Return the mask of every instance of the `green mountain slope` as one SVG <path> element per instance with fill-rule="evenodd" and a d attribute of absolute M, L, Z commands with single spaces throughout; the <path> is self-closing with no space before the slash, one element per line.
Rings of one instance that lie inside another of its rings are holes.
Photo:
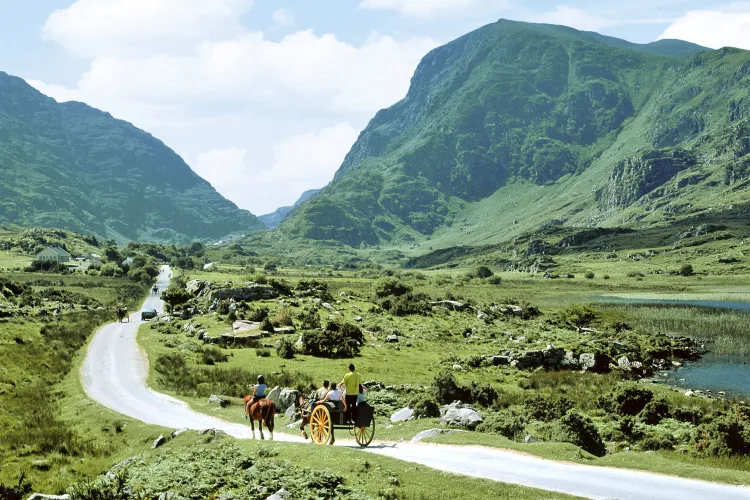
<path fill-rule="evenodd" d="M 295 203 L 291 206 L 286 206 L 280 207 L 273 212 L 258 216 L 258 219 L 262 221 L 268 228 L 275 228 L 296 208 L 304 202 L 316 195 L 322 189 L 310 189 L 303 192 Z"/>
<path fill-rule="evenodd" d="M 566 27 L 498 21 L 430 52 L 417 67 L 407 96 L 392 107 L 378 112 L 353 146 L 332 183 L 314 199 L 304 204 L 280 227 L 290 235 L 343 242 L 352 246 L 419 239 L 425 234 L 457 245 L 466 240 L 450 226 L 471 223 L 470 214 L 483 215 L 483 239 L 513 238 L 514 229 L 533 230 L 527 224 L 564 223 L 579 225 L 613 225 L 645 219 L 653 223 L 714 207 L 717 196 L 740 190 L 749 173 L 747 90 L 750 82 L 750 53 L 734 49 L 712 51 L 684 42 L 668 39 L 643 46 Z"/>
<path fill-rule="evenodd" d="M 0 72 L 0 222 L 35 227 L 56 227 L 123 240 L 150 240 L 166 242 L 181 242 L 197 239 L 220 238 L 231 233 L 263 229 L 263 225 L 256 217 L 225 199 L 208 183 L 193 172 L 177 154 L 151 135 L 106 113 L 77 102 L 58 103 L 40 93 L 20 79 Z"/>

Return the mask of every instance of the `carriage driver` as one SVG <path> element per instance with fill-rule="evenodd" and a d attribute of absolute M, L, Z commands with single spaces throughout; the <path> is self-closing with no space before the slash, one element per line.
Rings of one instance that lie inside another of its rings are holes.
<path fill-rule="evenodd" d="M 362 378 L 360 374 L 355 371 L 355 366 L 351 363 L 348 368 L 349 372 L 345 375 L 343 379 L 338 385 L 339 387 L 344 386 L 346 391 L 345 400 L 345 417 L 346 421 L 354 424 L 357 416 L 357 410 L 356 410 L 358 395 L 360 392 L 360 387 L 362 384 Z"/>

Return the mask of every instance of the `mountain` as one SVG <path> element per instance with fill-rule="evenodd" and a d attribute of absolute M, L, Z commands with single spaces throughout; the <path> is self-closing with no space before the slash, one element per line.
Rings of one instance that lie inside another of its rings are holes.
<path fill-rule="evenodd" d="M 268 214 L 257 216 L 268 228 L 276 228 L 290 213 L 294 209 L 304 202 L 316 195 L 322 189 L 311 189 L 304 192 L 294 204 L 293 206 L 286 206 L 278 208 L 273 212 Z"/>
<path fill-rule="evenodd" d="M 565 27 L 500 20 L 429 52 L 419 64 L 405 99 L 376 114 L 351 149 L 330 185 L 281 224 L 281 229 L 290 236 L 339 241 L 352 246 L 431 239 L 434 244 L 457 245 L 475 237 L 484 242 L 512 238 L 514 234 L 548 223 L 582 226 L 658 223 L 708 210 L 746 198 L 750 164 L 750 101 L 746 98 L 750 82 L 750 52 L 734 49 L 710 50 L 674 39 L 641 45 Z"/>
<path fill-rule="evenodd" d="M 207 182 L 192 171 L 182 158 L 156 138 L 126 122 L 79 102 L 60 103 L 42 94 L 19 78 L 0 72 L 0 224 L 11 223 L 29 227 L 56 227 L 118 240 L 147 240 L 165 242 L 185 242 L 197 239 L 216 239 L 232 233 L 258 230 L 265 227 L 256 217 L 224 198 Z"/>

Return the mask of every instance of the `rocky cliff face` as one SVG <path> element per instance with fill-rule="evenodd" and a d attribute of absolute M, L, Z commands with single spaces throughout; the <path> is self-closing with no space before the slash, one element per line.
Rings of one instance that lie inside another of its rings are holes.
<path fill-rule="evenodd" d="M 219 195 L 211 185 L 194 173 L 177 154 L 151 135 L 106 113 L 77 102 L 59 103 L 38 92 L 22 80 L 0 72 L 0 210 L 0 223 L 63 228 L 120 240 L 147 240 L 167 242 L 184 242 L 196 239 L 219 238 L 231 233 L 252 231 L 263 227 L 256 217 Z"/>
<path fill-rule="evenodd" d="M 464 204 L 483 200 L 508 184 L 531 183 L 542 186 L 567 181 L 597 164 L 610 171 L 597 182 L 602 210 L 624 208 L 681 171 L 697 166 L 697 149 L 707 146 L 733 120 L 742 120 L 741 88 L 748 81 L 743 68 L 750 63 L 749 53 L 734 50 L 708 51 L 678 41 L 641 45 L 562 27 L 501 21 L 471 33 L 429 53 L 418 66 L 405 99 L 377 113 L 348 154 L 331 185 L 281 225 L 290 234 L 320 239 L 335 239 L 351 245 L 372 244 L 419 233 L 426 235 L 450 223 Z M 717 95 L 714 88 L 721 82 L 727 82 L 727 94 Z M 743 149 L 742 137 L 733 147 Z M 633 154 L 639 148 L 647 153 Z"/>

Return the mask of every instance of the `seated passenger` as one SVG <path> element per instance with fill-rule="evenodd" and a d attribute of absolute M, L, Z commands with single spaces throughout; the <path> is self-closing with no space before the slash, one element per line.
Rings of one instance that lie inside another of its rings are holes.
<path fill-rule="evenodd" d="M 360 384 L 359 388 L 359 392 L 357 396 L 357 401 L 356 405 L 358 406 L 366 400 L 367 391 L 364 385 Z"/>
<path fill-rule="evenodd" d="M 328 391 L 324 398 L 317 403 L 322 403 L 330 401 L 335 403 L 337 402 L 341 402 L 341 391 L 335 386 L 332 390 Z"/>
<path fill-rule="evenodd" d="M 328 392 L 330 383 L 328 380 L 323 380 L 322 385 L 322 387 L 317 390 L 315 394 L 315 400 L 323 400 Z"/>

